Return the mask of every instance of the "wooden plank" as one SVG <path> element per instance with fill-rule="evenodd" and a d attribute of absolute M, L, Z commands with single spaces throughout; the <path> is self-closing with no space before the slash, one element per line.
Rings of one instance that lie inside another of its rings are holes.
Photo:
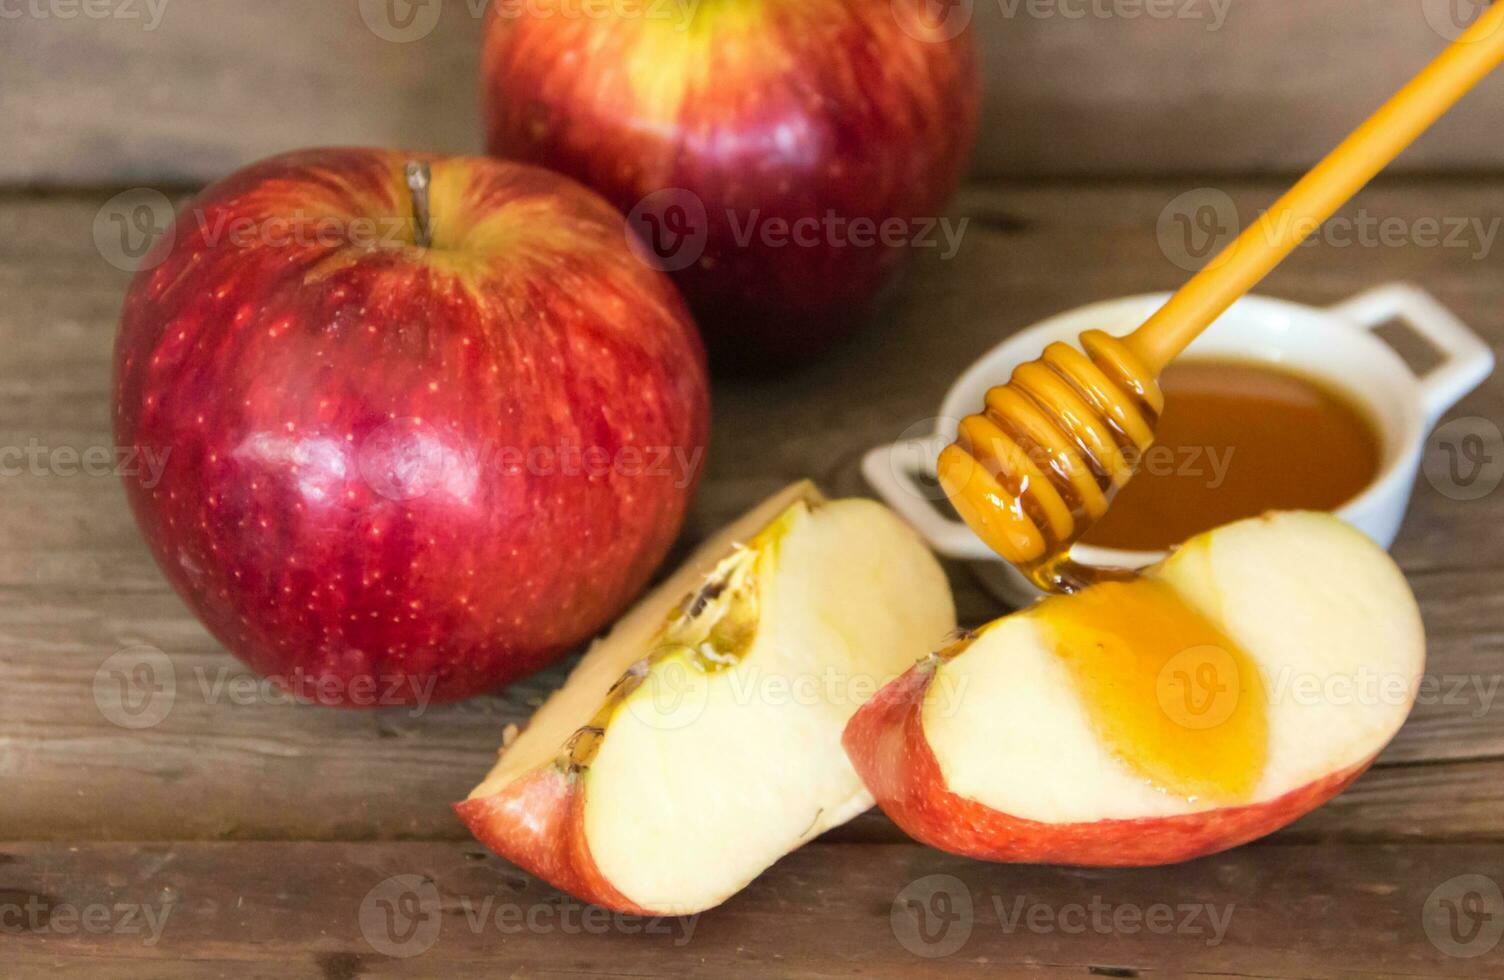
<path fill-rule="evenodd" d="M 158 0 L 24 0 L 0 30 L 0 118 L 8 122 L 0 184 L 121 184 L 208 181 L 269 153 L 304 145 L 371 144 L 469 153 L 481 145 L 475 95 L 482 0 L 342 0 L 313 4 L 297 0 L 196 0 L 192 4 Z M 968 0 L 945 8 L 972 12 L 987 93 L 976 165 L 978 177 L 1293 172 L 1305 169 L 1442 47 L 1451 7 L 1466 12 L 1475 0 L 1305 0 Z M 1485 171 L 1504 161 L 1492 124 L 1504 103 L 1504 78 L 1492 79 L 1398 164 L 1408 172 Z M 411 14 L 411 27 L 394 31 L 389 25 Z"/>
<path fill-rule="evenodd" d="M 0 837 L 36 839 L 462 839 L 465 833 L 447 810 L 487 768 L 505 724 L 522 721 L 562 674 L 561 667 L 491 697 L 425 711 L 331 712 L 279 703 L 226 656 L 165 585 L 138 538 L 114 478 L 51 472 L 0 478 L 0 783 Z M 990 345 L 1033 319 L 1076 304 L 1174 284 L 1185 274 L 1162 254 L 1154 234 L 1161 210 L 1191 182 L 1120 186 L 976 187 L 963 196 L 957 214 L 973 219 L 955 259 L 918 261 L 886 315 L 836 355 L 782 379 L 718 383 L 714 452 L 685 538 L 696 539 L 783 483 L 812 474 L 838 493 L 866 492 L 855 465 L 867 448 L 911 432 L 933 414 L 952 376 Z M 1498 654 L 1504 646 L 1504 494 L 1452 501 L 1422 479 L 1396 552 L 1423 604 L 1437 686 L 1372 773 L 1343 798 L 1285 832 L 1285 840 L 1504 839 L 1504 726 L 1500 725 Z M 125 275 L 97 255 L 91 228 L 106 194 L 0 198 L 0 436 L 0 446 L 109 446 L 109 348 Z M 1456 247 L 1339 247 L 1329 241 L 1299 255 L 1271 281 L 1270 292 L 1317 303 L 1331 303 L 1390 278 L 1411 278 L 1427 287 L 1495 343 L 1504 338 L 1504 309 L 1494 265 Z M 155 729 L 129 732 L 112 724 L 95 705 L 92 684 L 110 654 L 143 644 L 165 651 L 178 684 L 171 712 Z M 1385 183 L 1362 196 L 1356 209 L 1416 225 L 1423 217 L 1504 216 L 1504 187 L 1492 182 Z M 963 568 L 951 569 L 964 622 L 982 623 L 1001 611 Z M 1465 403 L 1458 414 L 1504 420 L 1504 382 L 1495 377 Z M 1278 185 L 1233 183 L 1224 187 L 1245 216 L 1270 198 Z M 892 825 L 873 815 L 838 833 L 842 840 L 900 840 Z"/>
<path fill-rule="evenodd" d="M 1299 846 L 1247 849 L 1172 868 L 1112 871 L 982 864 L 911 845 L 860 847 L 815 843 L 784 859 L 723 907 L 689 919 L 629 920 L 586 908 L 470 844 L 191 844 L 0 845 L 0 908 L 21 926 L 5 938 L 8 975 L 32 976 L 54 967 L 88 969 L 91 977 L 187 976 L 183 963 L 240 976 L 445 976 L 464 966 L 529 977 L 569 974 L 816 977 L 842 974 L 927 977 L 1015 975 L 1349 977 L 1504 976 L 1504 948 L 1486 949 L 1497 927 L 1464 944 L 1448 939 L 1445 900 L 1455 901 L 1504 869 L 1501 845 Z M 1496 890 L 1477 892 L 1482 912 L 1504 917 Z"/>

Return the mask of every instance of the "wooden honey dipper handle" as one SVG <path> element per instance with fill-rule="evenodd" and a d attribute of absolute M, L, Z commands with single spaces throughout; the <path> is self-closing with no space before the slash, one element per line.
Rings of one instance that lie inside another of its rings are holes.
<path fill-rule="evenodd" d="M 982 540 L 1045 589 L 1070 590 L 1096 573 L 1070 561 L 1069 546 L 1106 512 L 1112 497 L 1132 476 L 1138 460 L 1149 447 L 1164 400 L 1156 378 L 1171 360 L 1504 59 L 1504 0 L 1500 0 L 1431 64 L 1128 337 L 1119 339 L 1099 330 L 1083 333 L 1080 350 L 1063 343 L 1049 345 L 1038 360 L 1018 366 L 1007 384 L 989 390 L 982 411 L 961 421 L 955 443 L 940 452 L 937 475 L 956 511 Z"/>
<path fill-rule="evenodd" d="M 1125 340 L 1149 373 L 1156 375 L 1239 298 L 1256 286 L 1264 277 L 1504 59 L 1504 1 L 1489 7 L 1463 35 L 1258 219 Z"/>

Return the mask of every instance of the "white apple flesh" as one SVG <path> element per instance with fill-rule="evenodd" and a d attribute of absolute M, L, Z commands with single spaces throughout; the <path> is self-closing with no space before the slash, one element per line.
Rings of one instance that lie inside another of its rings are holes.
<path fill-rule="evenodd" d="M 503 754 L 496 768 L 456 809 L 480 840 L 510 860 L 584 900 L 626 912 L 687 915 L 721 903 L 787 852 L 867 809 L 873 802 L 841 748 L 841 733 L 856 708 L 954 628 L 954 606 L 943 570 L 915 535 L 888 510 L 867 500 L 823 501 L 811 485 L 801 483 L 760 505 L 701 548 L 676 575 L 639 604 L 591 651 Z"/>
<path fill-rule="evenodd" d="M 1269 833 L 1336 795 L 1365 769 L 1407 718 L 1424 668 L 1424 635 L 1415 600 L 1398 568 L 1380 548 L 1334 517 L 1286 512 L 1235 523 L 1192 540 L 1145 576 L 1164 585 L 1241 649 L 1255 672 L 1264 705 L 1259 749 L 1262 762 L 1246 793 L 1232 802 L 1176 792 L 1146 775 L 1110 740 L 1052 639 L 1049 603 L 995 622 L 954 656 L 929 658 L 871 700 L 851 721 L 845 739 L 849 754 L 886 813 L 914 837 L 945 850 L 995 860 L 1092 865 L 1143 865 L 1173 862 L 1217 851 Z M 1194 749 L 1196 733 L 1188 732 L 1184 743 Z"/>

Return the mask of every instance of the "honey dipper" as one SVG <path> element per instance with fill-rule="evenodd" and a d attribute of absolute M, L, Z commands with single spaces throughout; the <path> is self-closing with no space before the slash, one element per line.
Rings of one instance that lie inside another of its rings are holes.
<path fill-rule="evenodd" d="M 1049 345 L 1039 359 L 1017 367 L 1008 383 L 989 390 L 983 411 L 961 421 L 956 442 L 942 451 L 938 463 L 939 481 L 959 514 L 987 545 L 1047 589 L 1068 591 L 1090 578 L 1068 558 L 1068 547 L 1105 513 L 1113 494 L 1131 478 L 1138 460 L 1151 444 L 1164 401 L 1156 379 L 1168 363 L 1504 59 L 1504 2 L 1489 7 L 1465 33 L 1132 333 L 1120 339 L 1098 330 L 1080 335 L 1081 351 L 1061 342 Z"/>

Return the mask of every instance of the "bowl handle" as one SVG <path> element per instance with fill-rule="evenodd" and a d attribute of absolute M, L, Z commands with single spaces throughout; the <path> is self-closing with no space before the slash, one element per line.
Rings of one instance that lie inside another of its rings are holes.
<path fill-rule="evenodd" d="M 945 494 L 936 485 L 924 486 L 917 480 L 921 470 L 933 477 L 936 459 L 949 440 L 938 435 L 925 439 L 906 440 L 872 450 L 863 459 L 862 472 L 879 497 L 915 529 L 935 551 L 947 558 L 971 561 L 996 561 L 1001 560 L 966 524 L 941 512 L 936 505 Z"/>
<path fill-rule="evenodd" d="M 1370 290 L 1330 308 L 1328 312 L 1345 319 L 1364 329 L 1371 330 L 1393 321 L 1401 322 L 1423 337 L 1442 357 L 1441 363 L 1419 378 L 1428 431 L 1450 409 L 1489 376 L 1494 366 L 1494 355 L 1488 345 L 1431 295 L 1416 287 L 1405 283 L 1394 283 Z"/>

